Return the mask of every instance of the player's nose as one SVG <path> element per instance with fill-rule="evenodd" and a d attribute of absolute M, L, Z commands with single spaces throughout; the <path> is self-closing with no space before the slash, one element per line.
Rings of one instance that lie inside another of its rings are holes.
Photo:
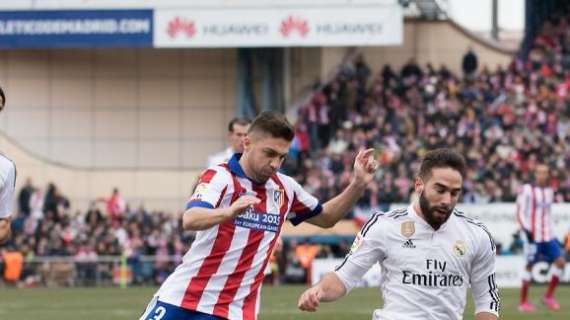
<path fill-rule="evenodd" d="M 449 206 L 451 203 L 452 196 L 451 195 L 449 192 L 446 192 L 442 197 L 441 202 L 440 200 L 441 205 Z"/>
<path fill-rule="evenodd" d="M 270 161 L 270 166 L 274 171 L 278 170 L 281 162 L 279 158 L 275 158 Z"/>

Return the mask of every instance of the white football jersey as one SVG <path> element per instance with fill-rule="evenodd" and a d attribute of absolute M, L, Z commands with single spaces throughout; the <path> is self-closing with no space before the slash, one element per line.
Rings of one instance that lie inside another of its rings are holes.
<path fill-rule="evenodd" d="M 381 263 L 381 289 L 384 301 L 383 309 L 375 310 L 373 319 L 382 320 L 424 320 L 461 319 L 465 308 L 467 287 L 471 286 L 475 303 L 476 313 L 487 312 L 498 315 L 500 300 L 495 280 L 495 245 L 485 226 L 456 210 L 451 215 L 447 222 L 441 226 L 439 230 L 435 230 L 409 206 L 407 209 L 394 210 L 387 213 L 377 213 L 363 226 L 343 263 L 336 268 L 335 272 L 349 292 L 374 263 Z"/>
<path fill-rule="evenodd" d="M 16 174 L 16 168 L 14 163 L 4 155 L 0 153 L 0 218 L 7 218 L 11 216 L 13 207 L 13 198 L 15 190 Z"/>

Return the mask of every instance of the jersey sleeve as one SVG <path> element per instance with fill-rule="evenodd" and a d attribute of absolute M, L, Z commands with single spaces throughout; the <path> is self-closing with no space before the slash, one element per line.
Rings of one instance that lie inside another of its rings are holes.
<path fill-rule="evenodd" d="M 16 176 L 16 167 L 12 164 L 7 172 L 5 179 L 2 183 L 0 194 L 0 218 L 7 218 L 11 216 L 13 208 L 13 198 L 15 190 Z"/>
<path fill-rule="evenodd" d="M 318 199 L 305 190 L 295 181 L 291 178 L 289 178 L 293 191 L 293 199 L 290 211 L 287 217 L 293 225 L 297 225 L 304 221 L 316 216 L 320 214 L 323 208 Z"/>
<path fill-rule="evenodd" d="M 341 264 L 335 268 L 335 273 L 339 278 L 346 289 L 347 293 L 355 287 L 369 269 L 376 263 L 384 259 L 385 251 L 383 244 L 380 238 L 383 232 L 379 231 L 380 222 L 378 222 L 380 213 L 377 213 L 370 218 L 357 235 L 353 243 L 349 252 Z"/>
<path fill-rule="evenodd" d="M 475 314 L 486 312 L 494 314 L 498 316 L 500 308 L 500 298 L 498 288 L 495 281 L 495 247 L 490 235 L 481 233 L 479 249 L 473 260 L 470 277 L 470 280 L 475 307 Z"/>
<path fill-rule="evenodd" d="M 196 207 L 200 207 L 212 209 L 219 207 L 220 203 L 227 191 L 231 178 L 228 173 L 216 168 L 210 168 L 203 172 L 193 193 L 186 207 L 187 210 Z"/>

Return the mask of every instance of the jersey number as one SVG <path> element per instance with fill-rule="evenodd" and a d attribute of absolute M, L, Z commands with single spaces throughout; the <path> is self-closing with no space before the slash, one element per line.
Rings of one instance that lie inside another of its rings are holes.
<path fill-rule="evenodd" d="M 152 319 L 150 320 L 161 320 L 164 316 L 166 313 L 166 308 L 162 306 L 160 306 L 154 311 L 154 315 Z"/>

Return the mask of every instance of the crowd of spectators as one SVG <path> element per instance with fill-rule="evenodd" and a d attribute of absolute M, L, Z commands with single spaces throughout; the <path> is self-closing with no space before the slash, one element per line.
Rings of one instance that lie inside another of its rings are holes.
<path fill-rule="evenodd" d="M 112 280 L 116 277 L 118 257 L 123 257 L 131 272 L 132 283 L 160 283 L 172 270 L 186 252 L 194 237 L 194 232 L 182 231 L 180 216 L 159 212 L 150 212 L 141 207 L 132 210 L 121 197 L 117 189 L 113 190 L 111 197 L 94 200 L 87 211 L 81 212 L 72 211 L 69 201 L 53 183 L 48 186 L 45 193 L 28 180 L 18 195 L 18 215 L 13 224 L 13 233 L 11 241 L 5 247 L 9 249 L 15 249 L 22 254 L 25 262 L 21 279 L 31 285 L 46 281 L 41 275 L 43 266 L 54 267 L 49 262 L 49 257 L 68 257 L 68 268 L 59 265 L 59 270 L 64 273 L 66 269 L 75 270 L 80 282 L 94 282 L 96 277 L 104 277 L 98 281 Z M 105 270 L 95 271 L 95 262 L 110 258 Z"/>
<path fill-rule="evenodd" d="M 293 144 L 292 159 L 286 168 L 309 190 L 321 198 L 327 198 L 343 189 L 348 182 L 352 161 L 358 148 L 375 147 L 382 165 L 377 178 L 358 205 L 366 207 L 376 207 L 395 202 L 408 202 L 413 186 L 413 179 L 422 156 L 427 150 L 442 146 L 452 147 L 461 152 L 467 160 L 469 170 L 465 179 L 463 201 L 472 203 L 511 202 L 515 200 L 519 187 L 532 179 L 532 170 L 538 162 L 546 162 L 551 168 L 551 185 L 555 189 L 557 202 L 570 201 L 570 126 L 570 28 L 567 16 L 558 16 L 547 21 L 535 39 L 527 61 L 516 57 L 509 66 L 492 68 L 484 65 L 476 73 L 471 69 L 478 64 L 471 49 L 464 61 L 465 75 L 455 75 L 444 65 L 437 67 L 430 65 L 421 66 L 412 59 L 398 71 L 388 65 L 376 72 L 369 68 L 362 56 L 357 59 L 328 84 L 317 90 L 310 101 L 299 109 L 296 138 Z"/>

